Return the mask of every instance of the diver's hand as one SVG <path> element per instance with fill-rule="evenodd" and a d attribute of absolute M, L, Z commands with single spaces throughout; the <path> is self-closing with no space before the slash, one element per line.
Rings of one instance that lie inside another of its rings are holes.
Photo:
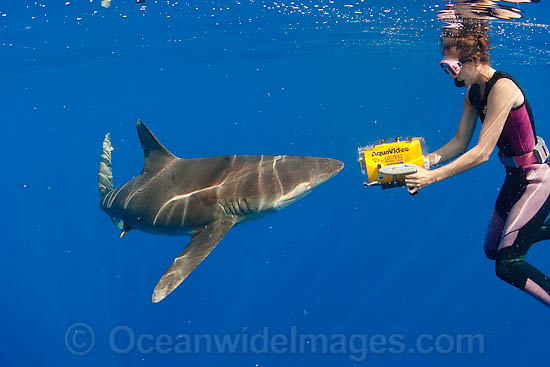
<path fill-rule="evenodd" d="M 428 155 L 424 156 L 423 155 L 424 163 L 424 167 L 428 169 L 440 163 L 441 157 L 439 154 L 433 153 L 429 153 Z"/>
<path fill-rule="evenodd" d="M 434 172 L 423 168 L 418 166 L 416 173 L 410 174 L 405 176 L 405 182 L 407 189 L 410 194 L 416 194 L 420 189 L 425 187 L 437 181 Z"/>

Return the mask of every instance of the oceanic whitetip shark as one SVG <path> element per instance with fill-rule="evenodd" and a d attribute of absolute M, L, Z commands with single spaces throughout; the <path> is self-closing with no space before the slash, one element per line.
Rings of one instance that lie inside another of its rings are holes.
<path fill-rule="evenodd" d="M 132 228 L 151 233 L 173 235 L 191 235 L 191 240 L 166 271 L 154 289 L 152 301 L 157 303 L 173 291 L 208 255 L 228 231 L 238 223 L 274 212 L 300 199 L 318 185 L 331 178 L 343 168 L 343 163 L 335 159 L 310 157 L 255 155 L 239 155 L 188 159 L 176 157 L 161 144 L 143 122 L 137 120 L 137 131 L 144 151 L 145 161 L 141 174 L 114 190 L 111 163 L 112 146 L 109 133 L 105 136 L 98 177 L 101 209 L 106 212 L 121 231 L 121 238 Z"/>

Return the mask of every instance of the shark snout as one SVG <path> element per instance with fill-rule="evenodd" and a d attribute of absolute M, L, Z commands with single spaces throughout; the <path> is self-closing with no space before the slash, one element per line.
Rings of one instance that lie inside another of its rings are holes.
<path fill-rule="evenodd" d="M 342 170 L 344 166 L 343 162 L 334 159 L 328 158 L 316 158 L 317 160 L 316 164 L 313 169 L 311 173 L 311 182 L 312 188 L 328 180 L 334 176 Z"/>

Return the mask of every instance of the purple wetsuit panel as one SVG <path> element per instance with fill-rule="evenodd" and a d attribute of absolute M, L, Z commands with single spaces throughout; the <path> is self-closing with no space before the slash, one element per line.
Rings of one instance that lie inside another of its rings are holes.
<path fill-rule="evenodd" d="M 525 103 L 521 107 L 510 112 L 506 121 L 500 138 L 497 144 L 501 153 L 507 156 L 519 156 L 533 151 L 536 143 L 531 121 Z"/>
<path fill-rule="evenodd" d="M 506 220 L 498 250 L 508 247 L 513 245 L 517 237 L 519 230 L 525 226 L 536 214 L 543 206 L 547 200 L 550 194 L 550 167 L 545 164 L 530 165 L 529 168 L 524 168 L 526 185 L 523 193 L 519 199 L 512 207 Z"/>

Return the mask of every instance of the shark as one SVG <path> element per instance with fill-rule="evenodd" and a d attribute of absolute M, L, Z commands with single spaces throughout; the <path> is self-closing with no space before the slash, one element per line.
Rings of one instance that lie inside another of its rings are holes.
<path fill-rule="evenodd" d="M 137 131 L 144 153 L 144 165 L 141 173 L 118 188 L 114 188 L 111 156 L 113 149 L 109 132 L 105 135 L 98 173 L 99 205 L 121 232 L 119 237 L 123 237 L 131 230 L 139 230 L 154 234 L 191 236 L 191 239 L 165 272 L 153 291 L 152 302 L 158 303 L 178 287 L 189 275 L 211 252 L 232 227 L 240 223 L 273 213 L 295 202 L 306 195 L 315 187 L 328 180 L 342 170 L 344 163 L 330 158 L 277 155 L 240 155 L 194 158 L 179 158 L 165 148 L 142 121 L 138 119 L 136 125 Z"/>

